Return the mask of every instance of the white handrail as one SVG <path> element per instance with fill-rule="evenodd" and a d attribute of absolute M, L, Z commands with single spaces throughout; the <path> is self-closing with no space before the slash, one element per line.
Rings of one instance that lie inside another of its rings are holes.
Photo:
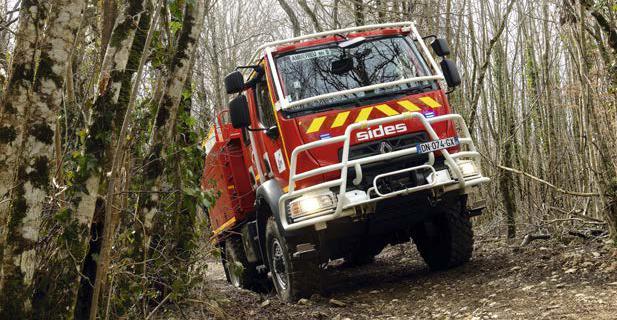
<path fill-rule="evenodd" d="M 277 46 L 289 43 L 297 42 L 305 40 L 324 37 L 328 36 L 353 32 L 375 29 L 393 28 L 398 27 L 413 26 L 415 23 L 411 21 L 404 22 L 400 22 L 379 24 L 374 24 L 362 26 L 352 27 L 326 31 L 322 32 L 305 35 L 287 39 L 270 42 L 263 45 L 259 47 L 256 51 L 259 52 L 264 49 L 268 47 Z"/>

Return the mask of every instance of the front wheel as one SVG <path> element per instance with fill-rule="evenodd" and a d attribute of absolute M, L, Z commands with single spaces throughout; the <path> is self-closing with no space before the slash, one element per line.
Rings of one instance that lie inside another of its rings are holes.
<path fill-rule="evenodd" d="M 316 293 L 320 290 L 321 276 L 321 270 L 319 266 L 319 262 L 317 258 L 300 260 L 294 260 L 291 255 L 287 242 L 278 229 L 275 220 L 271 217 L 268 221 L 266 229 L 267 253 L 269 267 L 271 274 L 272 280 L 279 297 L 286 302 L 294 302 L 301 298 L 310 297 L 311 294 Z"/>
<path fill-rule="evenodd" d="M 455 267 L 463 264 L 469 261 L 472 255 L 473 247 L 473 234 L 472 225 L 470 219 L 464 212 L 464 199 L 460 198 L 455 200 L 447 200 L 439 207 L 432 217 L 421 223 L 412 229 L 412 238 L 415 243 L 417 248 L 424 260 L 432 270 L 443 270 Z"/>

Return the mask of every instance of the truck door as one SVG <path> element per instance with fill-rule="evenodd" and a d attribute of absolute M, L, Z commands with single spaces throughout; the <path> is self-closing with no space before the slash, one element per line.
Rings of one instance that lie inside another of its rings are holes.
<path fill-rule="evenodd" d="M 262 148 L 260 151 L 259 157 L 263 165 L 264 176 L 264 181 L 275 178 L 280 181 L 282 186 L 286 186 L 285 180 L 287 179 L 288 165 L 285 158 L 281 140 L 280 133 L 275 136 L 268 136 L 264 130 L 257 133 L 261 142 Z M 267 83 L 264 79 L 256 84 L 254 92 L 254 98 L 256 103 L 258 127 L 265 129 L 277 126 L 276 116 Z"/>

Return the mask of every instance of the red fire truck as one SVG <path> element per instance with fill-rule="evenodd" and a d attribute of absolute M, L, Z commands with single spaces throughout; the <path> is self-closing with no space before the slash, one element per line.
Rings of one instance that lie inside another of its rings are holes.
<path fill-rule="evenodd" d="M 434 270 L 447 269 L 467 262 L 472 255 L 473 239 L 470 217 L 480 214 L 483 207 L 467 199 L 474 188 L 490 180 L 480 173 L 479 156 L 463 118 L 451 112 L 446 94 L 461 83 L 456 65 L 445 57 L 450 53 L 447 42 L 434 36 L 422 37 L 412 22 L 364 26 L 323 32 L 265 44 L 257 49 L 252 65 L 241 66 L 225 78 L 226 92 L 233 96 L 227 110 L 219 114 L 206 144 L 206 157 L 202 185 L 203 189 L 218 190 L 218 200 L 208 211 L 213 232 L 212 241 L 220 247 L 228 280 L 236 287 L 255 288 L 271 281 L 282 300 L 293 301 L 321 290 L 323 268 L 330 260 L 343 258 L 350 264 L 368 264 L 386 245 L 407 242 L 412 238 L 425 262 Z M 438 65 L 425 40 L 430 40 L 435 56 L 441 60 Z"/>

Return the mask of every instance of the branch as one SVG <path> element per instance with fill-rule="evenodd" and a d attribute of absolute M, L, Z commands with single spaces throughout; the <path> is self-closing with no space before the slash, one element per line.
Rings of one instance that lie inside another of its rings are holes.
<path fill-rule="evenodd" d="M 501 169 L 507 171 L 522 175 L 529 178 L 533 180 L 541 183 L 553 189 L 558 192 L 569 195 L 583 197 L 596 197 L 601 195 L 598 193 L 591 193 L 571 191 L 558 187 L 551 183 L 547 181 L 537 177 L 525 172 L 512 168 L 504 166 L 497 164 L 496 166 Z"/>
<path fill-rule="evenodd" d="M 533 241 L 538 240 L 547 240 L 551 238 L 551 235 L 547 234 L 527 234 L 519 246 L 522 247 L 527 245 Z"/>
<path fill-rule="evenodd" d="M 585 224 L 605 225 L 607 224 L 606 222 L 602 222 L 590 221 L 585 219 L 577 218 L 558 218 L 560 219 L 555 219 L 546 221 L 542 223 L 542 225 L 546 225 L 555 223 L 566 222 L 579 222 Z"/>
<path fill-rule="evenodd" d="M 166 295 L 162 301 L 150 312 L 145 319 L 147 320 L 151 318 L 156 312 L 170 297 L 173 292 L 170 292 L 170 293 Z"/>

